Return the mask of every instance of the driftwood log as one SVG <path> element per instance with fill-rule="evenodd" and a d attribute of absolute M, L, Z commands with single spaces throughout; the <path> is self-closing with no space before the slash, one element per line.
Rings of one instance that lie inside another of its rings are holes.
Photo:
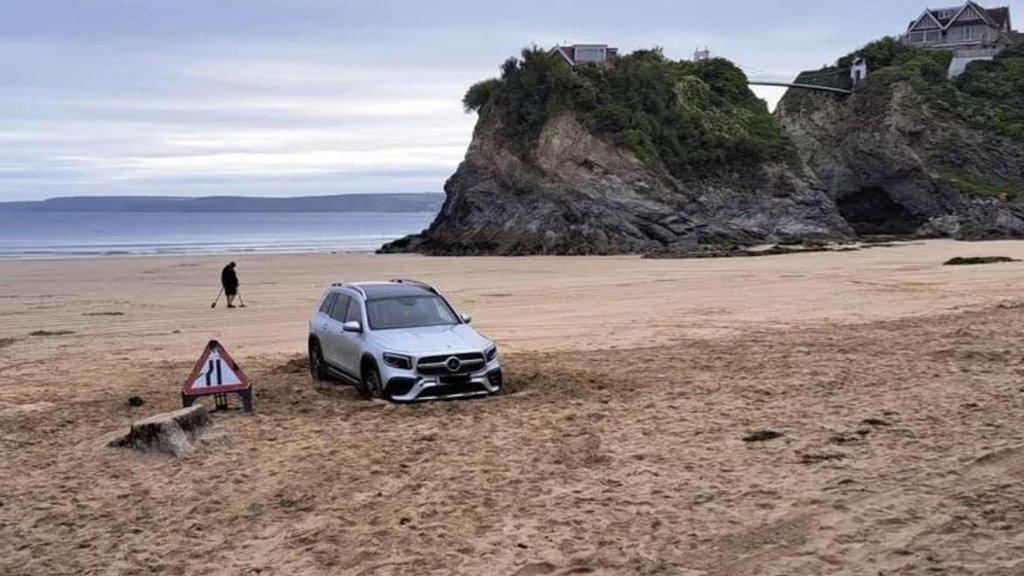
<path fill-rule="evenodd" d="M 212 421 L 206 407 L 200 404 L 196 404 L 190 407 L 166 413 L 158 414 L 132 424 L 127 434 L 109 441 L 108 446 L 130 448 L 146 452 L 159 452 L 177 456 L 191 449 L 207 431 Z"/>

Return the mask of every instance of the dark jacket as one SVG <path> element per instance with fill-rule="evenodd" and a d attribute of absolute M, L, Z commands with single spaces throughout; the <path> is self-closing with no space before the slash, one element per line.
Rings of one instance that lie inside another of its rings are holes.
<path fill-rule="evenodd" d="M 235 271 L 232 266 L 228 265 L 223 268 L 221 275 L 221 282 L 226 292 L 230 292 L 238 288 L 239 282 Z"/>

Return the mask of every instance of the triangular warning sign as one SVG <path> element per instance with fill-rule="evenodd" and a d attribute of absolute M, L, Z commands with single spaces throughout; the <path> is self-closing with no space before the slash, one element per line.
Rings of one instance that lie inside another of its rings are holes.
<path fill-rule="evenodd" d="M 216 340 L 211 340 L 205 348 L 182 389 L 184 395 L 202 395 L 235 392 L 251 388 L 251 382 L 223 347 Z"/>

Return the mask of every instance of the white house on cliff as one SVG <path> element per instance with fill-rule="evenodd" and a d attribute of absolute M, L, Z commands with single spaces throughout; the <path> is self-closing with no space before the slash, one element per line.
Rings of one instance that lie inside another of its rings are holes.
<path fill-rule="evenodd" d="M 985 8 L 972 0 L 960 6 L 936 9 L 927 9 L 916 19 L 911 21 L 901 40 L 907 45 L 920 48 L 951 50 L 955 55 L 949 71 L 950 78 L 962 73 L 967 64 L 974 60 L 990 59 L 996 54 L 1007 47 L 1023 40 L 1024 36 L 1012 29 L 1010 7 Z"/>
<path fill-rule="evenodd" d="M 618 49 L 605 44 L 572 44 L 574 45 L 557 46 L 551 50 L 558 54 L 570 65 L 587 64 L 605 65 L 614 61 L 618 54 Z"/>

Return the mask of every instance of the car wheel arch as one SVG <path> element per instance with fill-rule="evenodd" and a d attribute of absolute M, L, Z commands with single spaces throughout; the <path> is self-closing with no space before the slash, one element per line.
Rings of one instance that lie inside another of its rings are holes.
<path fill-rule="evenodd" d="M 330 372 L 324 360 L 323 355 L 322 348 L 319 340 L 316 336 L 311 334 L 308 340 L 308 357 L 310 372 L 314 380 L 326 380 L 330 379 Z"/>
<path fill-rule="evenodd" d="M 362 356 L 360 362 L 360 376 L 365 378 L 365 372 L 370 368 L 375 369 L 379 377 L 380 373 L 379 365 L 371 353 L 366 352 Z"/>

